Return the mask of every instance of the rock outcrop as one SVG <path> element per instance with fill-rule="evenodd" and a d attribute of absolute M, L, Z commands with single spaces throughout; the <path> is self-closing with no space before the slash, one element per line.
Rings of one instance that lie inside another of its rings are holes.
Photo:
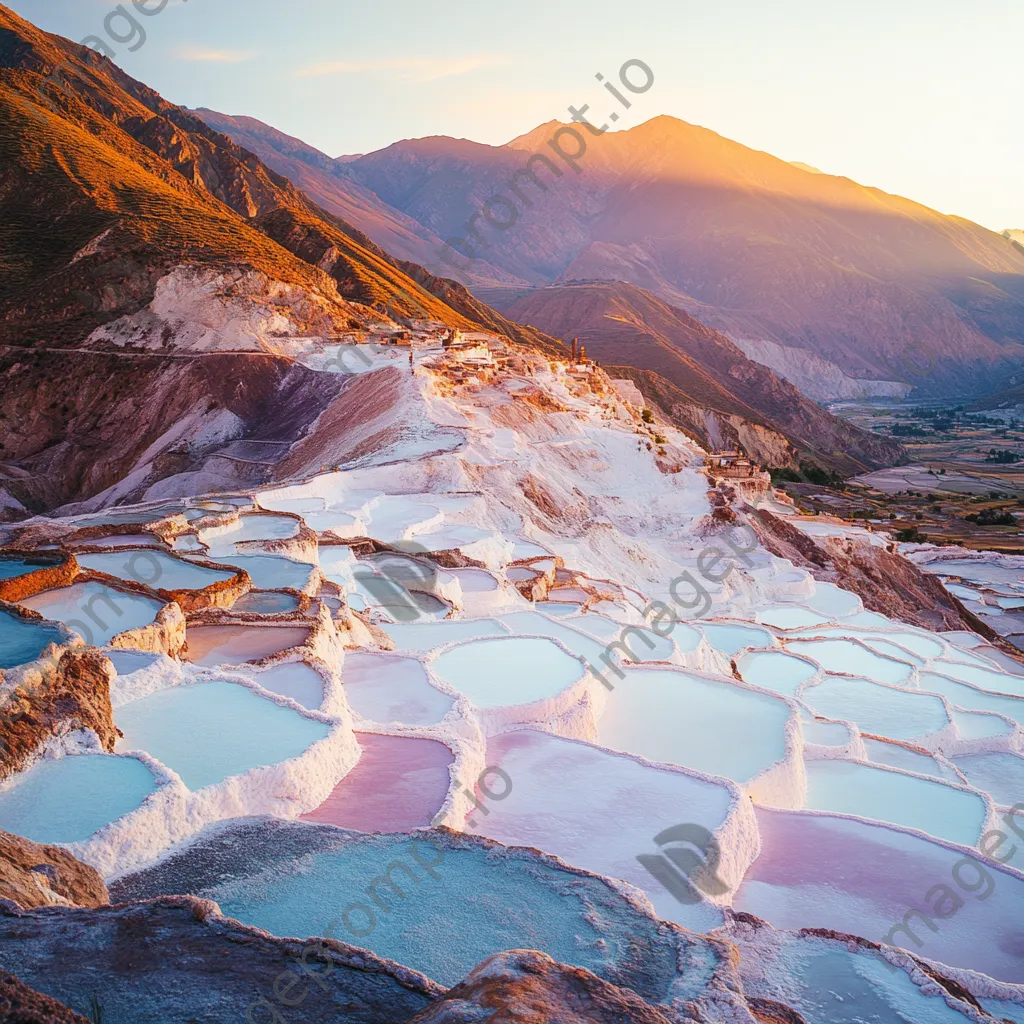
<path fill-rule="evenodd" d="M 628 989 L 620 988 L 583 969 L 559 964 L 546 954 L 531 950 L 513 950 L 494 955 L 482 963 L 461 983 L 449 990 L 444 999 L 416 1015 L 408 1024 L 478 1024 L 504 1022 L 508 1024 L 536 1024 L 555 1020 L 561 1024 L 617 1024 L 626 1020 L 633 1024 L 670 1024 L 670 1019 Z"/>
<path fill-rule="evenodd" d="M 211 901 L 172 896 L 145 903 L 90 909 L 48 909 L 25 911 L 0 902 L 0 969 L 17 970 L 22 981 L 74 1007 L 88 1008 L 95 998 L 104 1024 L 184 1024 L 189 1021 L 247 1021 L 262 1024 L 300 1020 L 305 1024 L 394 1024 L 405 1021 L 443 996 L 445 990 L 419 973 L 360 949 L 330 940 L 278 939 L 222 916 Z"/>
<path fill-rule="evenodd" d="M 110 681 L 113 675 L 113 667 L 108 659 L 95 650 L 71 649 L 61 653 L 56 664 L 40 662 L 32 676 L 6 693 L 0 707 L 0 723 L 2 730 L 0 741 L 0 780 L 21 769 L 49 742 L 63 740 L 82 729 L 93 733 L 104 750 L 111 753 L 119 735 L 114 723 L 110 698 Z"/>
<path fill-rule="evenodd" d="M 108 890 L 98 872 L 59 847 L 40 844 L 0 830 L 0 898 L 11 900 L 26 909 L 51 905 L 75 905 L 94 908 L 107 904 L 109 900 Z"/>
<path fill-rule="evenodd" d="M 938 577 L 927 574 L 887 546 L 859 542 L 852 538 L 813 538 L 769 511 L 743 506 L 763 546 L 773 554 L 812 572 L 815 578 L 834 583 L 858 595 L 867 609 L 933 631 L 956 630 L 973 631 L 1009 653 L 1014 651 L 994 630 L 969 611 L 943 587 Z"/>
<path fill-rule="evenodd" d="M 0 971 L 0 1021 L 4 1024 L 88 1024 L 87 1018 L 75 1013 L 58 1001 L 37 992 L 22 983 L 13 975 Z"/>

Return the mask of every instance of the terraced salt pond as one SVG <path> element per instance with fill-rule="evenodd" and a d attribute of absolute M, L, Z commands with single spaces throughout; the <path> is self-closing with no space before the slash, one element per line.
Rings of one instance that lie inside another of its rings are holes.
<path fill-rule="evenodd" d="M 317 671 L 303 662 L 294 662 L 274 666 L 254 674 L 255 681 L 264 688 L 274 693 L 291 698 L 301 705 L 311 710 L 319 709 L 324 700 L 324 681 Z"/>
<path fill-rule="evenodd" d="M 722 681 L 713 681 L 679 671 L 627 669 L 625 677 L 609 695 L 599 726 L 598 742 L 613 749 L 634 752 L 653 761 L 677 764 L 744 783 L 785 756 L 785 726 L 792 713 L 784 701 Z"/>
<path fill-rule="evenodd" d="M 216 667 L 222 665 L 235 665 L 264 659 L 292 648 L 302 646 L 309 637 L 310 629 L 304 626 L 272 626 L 213 625 L 209 626 L 188 627 L 186 659 L 195 664 L 206 667 Z"/>
<path fill-rule="evenodd" d="M 927 753 L 911 750 L 899 745 L 865 737 L 863 739 L 869 760 L 875 763 L 901 769 L 918 774 L 929 775 L 949 781 L 959 782 L 955 772 L 940 763 Z"/>
<path fill-rule="evenodd" d="M 324 803 L 311 812 L 302 815 L 302 820 L 334 825 L 364 832 L 395 832 L 428 827 L 444 803 L 450 784 L 450 769 L 455 757 L 448 747 L 435 740 L 356 733 L 361 752 L 358 763 L 335 787 Z"/>
<path fill-rule="evenodd" d="M 418 835 L 360 835 L 303 823 L 248 826 L 243 822 L 208 829 L 188 859 L 183 853 L 114 889 L 117 900 L 143 898 L 162 892 L 188 892 L 216 900 L 225 914 L 279 936 L 327 936 L 359 946 L 423 972 L 444 985 L 454 985 L 487 956 L 509 949 L 537 949 L 562 962 L 582 967 L 628 986 L 652 1001 L 662 998 L 681 954 L 675 940 L 607 883 L 527 852 L 509 851 L 500 857 L 473 837 L 424 832 Z M 387 886 L 372 887 L 386 866 L 406 898 L 394 898 Z"/>
<path fill-rule="evenodd" d="M 115 711 L 115 722 L 125 735 L 118 743 L 118 751 L 144 750 L 176 772 L 193 792 L 258 767 L 282 762 L 299 755 L 330 732 L 330 727 L 266 700 L 244 686 L 226 682 L 212 681 L 164 689 L 123 706 Z"/>
<path fill-rule="evenodd" d="M 256 589 L 272 591 L 286 589 L 305 592 L 311 584 L 315 567 L 308 563 L 295 561 L 288 558 L 269 555 L 231 555 L 222 557 L 209 557 L 208 561 L 215 561 L 246 571 Z"/>
<path fill-rule="evenodd" d="M 184 590 L 201 590 L 217 582 L 226 582 L 235 576 L 232 572 L 209 569 L 174 557 L 161 551 L 145 549 L 128 555 L 123 551 L 83 554 L 76 557 L 82 567 L 106 574 L 116 578 L 142 583 L 154 589 L 169 591 Z"/>
<path fill-rule="evenodd" d="M 1008 807 L 1024 803 L 1024 758 L 1017 754 L 1005 752 L 963 756 L 952 758 L 953 763 L 966 777 L 970 784 L 989 793 L 997 804 Z"/>
<path fill-rule="evenodd" d="M 1024 726 L 1024 699 L 987 693 L 971 686 L 930 672 L 921 673 L 920 686 L 922 690 L 944 695 L 951 703 L 967 710 L 987 711 L 1005 715 Z"/>
<path fill-rule="evenodd" d="M 807 688 L 802 695 L 804 702 L 823 717 L 852 721 L 864 732 L 899 739 L 910 739 L 927 736 L 943 729 L 951 723 L 943 702 L 936 696 L 886 686 L 863 678 L 827 675 L 820 684 Z"/>
<path fill-rule="evenodd" d="M 838 760 L 817 760 L 806 763 L 808 790 L 806 804 L 807 809 L 830 811 L 893 823 L 967 846 L 974 845 L 979 840 L 986 813 L 985 803 L 980 796 L 937 782 L 861 763 Z"/>
<path fill-rule="evenodd" d="M 228 526 L 208 528 L 200 533 L 200 540 L 208 547 L 210 554 L 216 557 L 233 554 L 237 544 L 255 541 L 280 540 L 295 537 L 299 531 L 299 522 L 291 516 L 267 514 L 245 514 Z"/>
<path fill-rule="evenodd" d="M 351 709 L 364 719 L 381 723 L 396 722 L 408 725 L 430 726 L 439 723 L 454 705 L 454 699 L 431 685 L 423 665 L 418 660 L 368 652 L 353 651 L 346 654 L 343 670 L 345 692 Z"/>
<path fill-rule="evenodd" d="M 796 696 L 798 689 L 818 673 L 816 666 L 805 660 L 781 651 L 754 651 L 741 656 L 737 661 L 737 669 L 744 680 L 757 686 L 789 696 Z"/>
<path fill-rule="evenodd" d="M 772 634 L 765 630 L 737 624 L 715 623 L 703 623 L 701 627 L 710 644 L 716 649 L 730 656 L 747 647 L 757 648 L 773 646 L 774 641 Z"/>
<path fill-rule="evenodd" d="M 54 559 L 28 558 L 0 556 L 0 581 L 17 578 L 45 568 L 59 564 L 59 560 Z"/>
<path fill-rule="evenodd" d="M 59 633 L 55 628 L 0 610 L 0 669 L 7 669 L 33 661 L 40 656 L 48 645 L 61 642 Z"/>
<path fill-rule="evenodd" d="M 299 612 L 300 604 L 299 600 L 295 595 L 284 592 L 262 591 L 251 591 L 237 600 L 232 607 L 233 611 L 243 613 L 265 615 L 276 615 Z"/>
<path fill-rule="evenodd" d="M 381 628 L 394 640 L 397 650 L 422 653 L 447 644 L 479 637 L 490 637 L 508 635 L 509 631 L 498 621 L 491 619 L 475 620 L 448 620 L 437 622 L 382 624 Z"/>
<path fill-rule="evenodd" d="M 0 787 L 0 828 L 40 843 L 72 843 L 87 840 L 103 827 L 135 810 L 156 788 L 156 781 L 147 767 L 136 758 L 91 754 L 42 760 Z"/>
<path fill-rule="evenodd" d="M 507 637 L 473 640 L 444 651 L 433 660 L 430 667 L 439 678 L 463 694 L 478 707 L 489 708 L 529 703 L 554 697 L 581 679 L 585 670 L 579 662 L 548 639 L 525 637 Z"/>
<path fill-rule="evenodd" d="M 47 591 L 21 601 L 24 606 L 38 612 L 46 618 L 62 622 L 77 634 L 88 644 L 104 647 L 118 634 L 151 625 L 164 604 L 145 596 L 112 589 L 97 582 L 87 582 Z"/>
<path fill-rule="evenodd" d="M 897 684 L 907 681 L 913 672 L 912 666 L 881 656 L 853 641 L 840 639 L 826 640 L 792 640 L 787 642 L 787 648 L 795 654 L 799 654 L 816 661 L 827 671 L 852 675 L 862 675 L 878 681 Z"/>

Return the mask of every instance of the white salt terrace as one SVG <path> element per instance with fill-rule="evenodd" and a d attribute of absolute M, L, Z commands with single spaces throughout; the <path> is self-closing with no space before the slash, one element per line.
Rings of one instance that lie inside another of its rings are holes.
<path fill-rule="evenodd" d="M 163 605 L 158 601 L 147 597 L 110 588 L 96 582 L 88 582 L 46 591 L 20 601 L 22 605 L 41 614 L 46 618 L 62 622 L 87 643 L 103 647 L 119 634 L 152 624 Z"/>
<path fill-rule="evenodd" d="M 190 662 L 207 667 L 216 667 L 222 665 L 235 665 L 264 659 L 294 647 L 302 646 L 309 635 L 309 628 L 304 626 L 271 626 L 213 625 L 188 628 L 187 634 L 187 657 Z"/>
<path fill-rule="evenodd" d="M 651 669 L 629 669 L 609 697 L 599 725 L 599 742 L 606 747 L 640 754 L 649 760 L 679 765 L 744 783 L 786 757 L 785 727 L 793 712 L 783 700 L 724 681 L 711 680 L 678 671 Z"/>
<path fill-rule="evenodd" d="M 985 801 L 979 795 L 930 779 L 925 779 L 894 769 L 843 760 L 817 760 L 806 763 L 808 809 L 837 812 L 904 826 L 965 846 L 973 846 L 980 837 L 987 812 Z"/>
<path fill-rule="evenodd" d="M 156 780 L 148 768 L 136 758 L 102 754 L 101 753 L 42 760 L 0 786 L 0 828 L 41 843 L 70 844 L 87 840 L 102 828 L 135 810 L 156 788 Z"/>
<path fill-rule="evenodd" d="M 1019 983 L 1024 876 L 978 851 L 982 834 L 1024 794 L 1024 668 L 967 631 L 934 634 L 866 610 L 859 598 L 759 549 L 699 612 L 672 605 L 671 635 L 661 636 L 642 610 L 684 569 L 696 575 L 711 510 L 697 449 L 667 425 L 681 471 L 664 474 L 629 425 L 582 401 L 541 361 L 528 379 L 570 412 L 537 413 L 526 432 L 491 417 L 495 389 L 430 393 L 428 370 L 414 378 L 402 415 L 425 426 L 388 450 L 387 464 L 358 466 L 212 504 L 201 512 L 259 508 L 185 538 L 184 550 L 224 567 L 221 572 L 169 555 L 138 531 L 79 559 L 84 567 L 169 590 L 197 590 L 245 569 L 256 588 L 235 602 L 234 612 L 276 618 L 231 625 L 188 624 L 183 657 L 115 652 L 114 702 L 120 754 L 146 752 L 155 767 L 129 756 L 82 755 L 38 763 L 0 788 L 0 826 L 45 841 L 80 844 L 112 874 L 135 847 L 102 839 L 104 826 L 174 798 L 186 802 L 144 833 L 150 861 L 219 816 L 272 813 L 367 832 L 422 829 L 433 821 L 512 845 L 533 847 L 642 890 L 661 917 L 701 932 L 724 925 L 723 906 L 756 914 L 778 928 L 819 927 L 906 945 L 920 956 Z M 559 899 L 541 867 L 513 871 L 517 853 L 499 855 L 474 846 L 450 851 L 437 886 L 420 887 L 361 942 L 450 985 L 491 951 L 533 945 L 584 967 L 608 959 L 590 925 L 600 916 L 556 870 Z M 404 837 L 351 835 L 350 845 L 216 893 L 224 912 L 284 936 L 320 935 L 365 879 L 378 875 Z M 808 1019 L 833 1024 L 874 1020 L 946 1021 L 941 1008 L 928 1017 L 908 995 L 903 1017 L 891 1016 L 897 986 L 877 959 L 831 950 L 794 966 Z M 91 583 L 45 592 L 22 603 L 100 643 L 153 621 L 162 604 Z M 636 858 L 660 852 L 654 836 L 685 821 L 705 827 L 720 842 L 722 890 L 682 903 Z M 956 917 L 912 940 L 890 930 L 966 855 L 996 878 L 997 899 L 965 896 Z M 58 634 L 52 624 L 25 623 L 0 610 L 0 659 L 34 659 Z M 316 597 L 323 578 L 339 635 L 338 655 L 303 647 L 312 635 L 294 591 Z M 588 516 L 542 517 L 524 495 L 523 472 L 562 495 L 583 494 L 593 503 Z M 428 551 L 459 550 L 473 565 L 448 569 L 408 557 L 409 580 L 394 568 L 405 556 L 369 556 L 356 537 Z M 1014 602 L 1021 575 L 995 562 L 949 560 L 948 573 L 982 575 L 976 586 Z M 321 538 L 293 557 L 258 552 L 260 544 L 297 538 L 300 519 Z M 531 605 L 515 587 L 562 566 L 546 600 Z M 498 800 L 475 784 L 484 765 L 505 771 L 512 787 Z M 98 517 L 122 524 L 153 522 L 156 513 L 128 510 Z M 1003 1015 L 1024 1020 L 1024 991 L 998 1002 Z M 859 544 L 880 539 L 838 524 L 825 531 Z M 16 560 L 0 559 L 0 580 L 23 569 Z M 890 993 L 879 1006 L 865 994 L 869 974 L 873 991 Z M 157 787 L 162 766 L 179 777 Z M 377 649 L 382 632 L 396 650 Z"/>
<path fill-rule="evenodd" d="M 429 665 L 440 680 L 464 695 L 478 707 L 491 708 L 531 703 L 552 698 L 579 681 L 585 670 L 581 663 L 548 639 L 523 637 L 472 640 L 443 651 Z"/>
<path fill-rule="evenodd" d="M 303 717 L 289 708 L 268 701 L 246 687 L 229 682 L 213 681 L 164 689 L 118 708 L 114 720 L 125 736 L 118 742 L 118 751 L 144 750 L 178 774 L 189 789 L 196 791 L 261 766 L 276 764 L 297 756 L 329 733 L 329 725 Z"/>
<path fill-rule="evenodd" d="M 248 542 L 287 539 L 296 536 L 299 530 L 299 521 L 289 516 L 277 516 L 269 514 L 250 514 L 240 516 L 236 521 L 228 525 L 209 528 L 200 532 L 199 539 L 214 557 L 228 556 L 235 553 L 237 549 L 236 545 Z"/>
<path fill-rule="evenodd" d="M 139 552 L 118 551 L 77 555 L 77 560 L 82 567 L 120 579 L 143 584 L 157 590 L 173 591 L 178 590 L 201 590 L 215 583 L 230 580 L 235 574 L 231 572 L 209 569 L 174 557 L 161 551 L 147 549 Z"/>

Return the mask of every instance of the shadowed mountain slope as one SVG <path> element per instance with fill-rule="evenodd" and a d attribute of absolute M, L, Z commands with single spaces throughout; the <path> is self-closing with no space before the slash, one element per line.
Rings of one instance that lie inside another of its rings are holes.
<path fill-rule="evenodd" d="M 843 422 L 803 396 L 793 386 L 746 357 L 729 339 L 647 292 L 622 282 L 556 286 L 537 290 L 517 300 L 506 311 L 511 316 L 565 340 L 576 335 L 598 362 L 652 372 L 669 384 L 667 388 L 642 373 L 632 377 L 643 393 L 669 412 L 680 406 L 680 425 L 694 431 L 705 444 L 738 439 L 734 430 L 745 422 L 747 435 L 740 441 L 752 456 L 772 466 L 790 462 L 784 449 L 763 435 L 768 431 L 783 435 L 799 452 L 846 473 L 858 465 L 889 465 L 901 459 L 904 450 L 896 443 Z M 760 437 L 750 435 L 750 427 L 762 428 Z M 689 405 L 691 413 L 681 413 Z"/>

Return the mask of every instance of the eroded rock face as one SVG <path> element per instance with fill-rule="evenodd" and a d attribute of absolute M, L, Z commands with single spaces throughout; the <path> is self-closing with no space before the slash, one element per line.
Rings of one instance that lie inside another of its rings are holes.
<path fill-rule="evenodd" d="M 71 1011 L 65 1006 L 52 998 L 40 994 L 22 983 L 13 975 L 0 971 L 0 1020 L 7 1024 L 88 1024 L 87 1018 Z"/>
<path fill-rule="evenodd" d="M 444 999 L 416 1015 L 408 1024 L 476 1024 L 504 1022 L 527 1024 L 556 1021 L 560 1024 L 617 1024 L 626 1020 L 634 1024 L 669 1024 L 671 1020 L 628 989 L 620 988 L 583 969 L 559 964 L 543 953 L 531 950 L 512 950 L 490 957 L 472 971 L 465 981 L 449 990 Z"/>
<path fill-rule="evenodd" d="M 325 1024 L 394 1024 L 405 1021 L 443 996 L 445 990 L 421 974 L 357 948 L 329 940 L 278 939 L 222 916 L 213 902 L 175 896 L 146 903 L 92 909 L 48 909 L 21 911 L 9 904 L 0 904 L 0 968 L 18 971 L 24 983 L 72 1005 L 84 1007 L 95 992 L 104 1024 L 183 1024 L 190 1021 Z"/>
<path fill-rule="evenodd" d="M 0 830 L 0 898 L 12 900 L 26 909 L 52 905 L 70 904 L 93 908 L 107 904 L 109 900 L 107 888 L 98 872 L 59 847 L 40 844 Z"/>
<path fill-rule="evenodd" d="M 987 625 L 962 606 L 942 585 L 938 578 L 925 573 L 908 560 L 884 547 L 860 543 L 853 539 L 813 538 L 766 510 L 743 508 L 761 543 L 772 553 L 812 572 L 815 578 L 834 583 L 858 595 L 867 609 L 933 631 L 956 630 L 973 631 L 1009 653 L 1012 649 Z"/>
<path fill-rule="evenodd" d="M 53 740 L 60 740 L 79 730 L 88 730 L 95 734 L 104 751 L 112 752 L 119 735 L 114 723 L 110 697 L 110 683 L 114 670 L 109 660 L 95 650 L 72 649 L 64 651 L 55 667 L 47 667 L 40 677 L 10 691 L 0 706 L 0 780 L 25 767 L 41 747 Z"/>

